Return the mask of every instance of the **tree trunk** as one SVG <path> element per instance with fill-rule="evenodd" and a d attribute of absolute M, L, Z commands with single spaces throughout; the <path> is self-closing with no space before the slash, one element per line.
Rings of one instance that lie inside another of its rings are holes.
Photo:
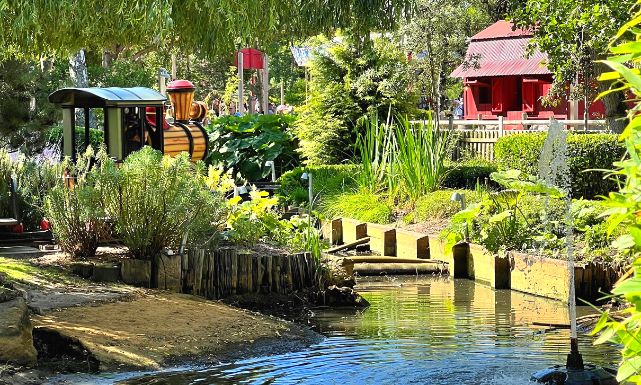
<path fill-rule="evenodd" d="M 69 74 L 74 83 L 74 86 L 78 88 L 85 88 L 89 86 L 88 72 L 84 48 L 69 58 Z M 84 119 L 84 111 L 81 109 L 77 109 L 75 114 L 76 118 L 76 125 L 83 128 L 85 124 Z M 90 114 L 89 119 L 89 126 L 95 128 L 96 126 L 93 114 Z"/>
<path fill-rule="evenodd" d="M 626 126 L 628 121 L 626 120 L 628 106 L 625 103 L 625 94 L 622 92 L 613 92 L 601 98 L 605 108 L 605 113 L 606 127 L 614 133 L 622 133 Z M 599 82 L 599 92 L 603 92 L 610 88 L 612 82 Z M 598 76 L 607 69 L 604 65 L 599 65 L 597 69 L 598 71 L 597 77 Z"/>
<path fill-rule="evenodd" d="M 627 124 L 626 114 L 627 112 L 627 107 L 624 102 L 624 94 L 621 92 L 617 92 L 606 95 L 602 98 L 605 108 L 605 118 L 607 127 L 614 133 L 622 133 Z"/>

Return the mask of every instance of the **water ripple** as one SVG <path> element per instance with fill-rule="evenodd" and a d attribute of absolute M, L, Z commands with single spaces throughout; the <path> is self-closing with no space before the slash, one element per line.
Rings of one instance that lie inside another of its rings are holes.
<path fill-rule="evenodd" d="M 160 384 L 173 385 L 219 384 L 287 384 L 360 385 L 364 384 L 503 385 L 528 384 L 531 373 L 551 365 L 563 362 L 568 351 L 568 332 L 564 330 L 545 333 L 531 326 L 533 321 L 567 323 L 567 309 L 563 304 L 509 291 L 495 291 L 471 281 L 432 277 L 410 280 L 359 282 L 359 290 L 372 305 L 365 311 L 344 310 L 320 312 L 315 321 L 318 327 L 328 338 L 304 351 L 247 359 L 206 368 L 196 368 L 149 374 L 132 378 L 122 375 L 104 379 L 104 383 L 116 383 L 124 385 Z M 585 361 L 612 366 L 618 357 L 615 349 L 606 346 L 595 348 L 587 336 L 580 339 Z"/>

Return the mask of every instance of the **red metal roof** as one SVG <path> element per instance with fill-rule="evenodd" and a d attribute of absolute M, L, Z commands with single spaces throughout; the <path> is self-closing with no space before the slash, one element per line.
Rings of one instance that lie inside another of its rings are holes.
<path fill-rule="evenodd" d="M 532 36 L 531 31 L 524 30 L 520 29 L 513 29 L 513 24 L 510 22 L 504 20 L 500 20 L 473 36 L 470 40 L 474 41 L 492 39 L 498 39 L 507 38 L 528 36 Z"/>
<path fill-rule="evenodd" d="M 526 51 L 530 38 L 528 37 L 521 37 L 519 38 L 510 37 L 501 39 L 483 40 L 472 41 L 468 48 L 465 62 L 452 72 L 450 76 L 462 78 L 477 77 L 523 75 L 534 75 L 551 74 L 545 65 L 546 55 L 537 50 L 531 53 L 530 57 L 526 57 Z"/>

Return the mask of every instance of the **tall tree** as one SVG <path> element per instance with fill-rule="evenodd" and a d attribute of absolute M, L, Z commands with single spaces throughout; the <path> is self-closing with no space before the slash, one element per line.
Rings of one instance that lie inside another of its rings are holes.
<path fill-rule="evenodd" d="M 547 67 L 553 72 L 557 92 L 564 93 L 567 85 L 572 83 L 580 98 L 586 101 L 586 115 L 589 103 L 596 94 L 596 78 L 603 70 L 596 60 L 604 59 L 607 55 L 610 39 L 627 20 L 630 8 L 635 4 L 636 0 L 527 0 L 524 6 L 520 1 L 516 1 L 509 15 L 517 27 L 534 31 L 533 45 L 548 55 Z M 621 94 L 612 93 L 603 99 L 608 127 L 615 132 L 621 132 L 625 126 L 625 107 Z M 599 86 L 607 89 L 609 85 L 604 83 Z"/>
<path fill-rule="evenodd" d="M 443 108 L 447 108 L 445 101 L 459 96 L 462 91 L 461 80 L 449 78 L 449 74 L 464 60 L 467 47 L 467 39 L 485 27 L 491 22 L 492 18 L 485 8 L 486 4 L 478 2 L 463 3 L 453 0 L 418 0 L 416 16 L 401 28 L 400 32 L 404 37 L 405 47 L 413 53 L 412 64 L 418 73 L 416 86 L 427 99 L 431 101 L 431 108 L 439 112 Z"/>

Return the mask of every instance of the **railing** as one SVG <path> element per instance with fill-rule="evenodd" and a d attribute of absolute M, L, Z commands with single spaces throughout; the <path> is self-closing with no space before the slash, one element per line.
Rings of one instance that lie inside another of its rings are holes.
<path fill-rule="evenodd" d="M 542 131 L 546 131 L 550 124 L 550 120 L 506 120 L 500 117 L 496 120 L 463 120 L 445 119 L 439 121 L 439 127 L 447 127 L 455 133 L 458 139 L 452 155 L 452 160 L 458 160 L 468 157 L 476 157 L 494 161 L 494 144 L 503 136 L 522 133 Z M 601 133 L 606 132 L 606 120 L 588 120 L 588 130 L 584 129 L 586 123 L 582 120 L 557 120 L 567 129 L 575 132 L 586 133 Z M 419 120 L 410 122 L 414 124 L 421 124 Z"/>

